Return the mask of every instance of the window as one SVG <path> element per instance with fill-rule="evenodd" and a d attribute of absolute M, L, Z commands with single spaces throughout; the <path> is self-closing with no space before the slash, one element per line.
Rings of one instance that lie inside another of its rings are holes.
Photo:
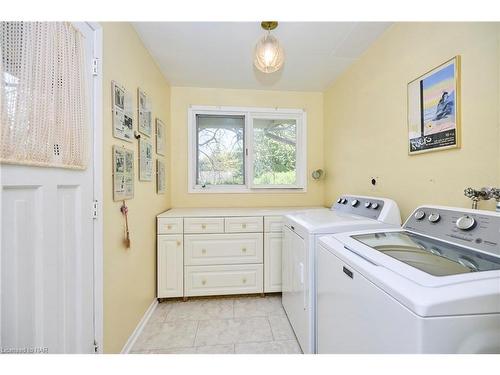
<path fill-rule="evenodd" d="M 201 186 L 212 185 L 245 185 L 244 152 L 244 129 L 245 121 L 244 116 L 228 116 L 208 115 L 198 114 L 196 118 L 197 144 L 197 173 L 196 184 Z"/>
<path fill-rule="evenodd" d="M 263 109 L 223 107 L 191 107 L 189 111 L 189 136 L 190 140 L 189 165 L 189 192 L 247 192 L 264 191 L 268 189 L 293 189 L 297 191 L 305 191 L 306 154 L 305 129 L 305 113 L 301 110 Z"/>

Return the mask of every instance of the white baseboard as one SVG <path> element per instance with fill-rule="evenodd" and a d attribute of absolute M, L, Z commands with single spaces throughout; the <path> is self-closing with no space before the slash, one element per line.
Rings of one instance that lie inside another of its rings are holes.
<path fill-rule="evenodd" d="M 156 297 L 152 304 L 148 308 L 138 324 L 128 339 L 121 351 L 121 354 L 128 354 L 134 345 L 137 339 L 143 330 L 145 326 L 154 312 L 158 305 Z"/>

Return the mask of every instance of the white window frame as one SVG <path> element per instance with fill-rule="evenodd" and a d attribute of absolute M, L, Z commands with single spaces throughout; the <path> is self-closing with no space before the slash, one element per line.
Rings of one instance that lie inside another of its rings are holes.
<path fill-rule="evenodd" d="M 307 123 L 306 112 L 302 109 L 267 108 L 251 107 L 205 106 L 190 106 L 188 110 L 188 193 L 255 193 L 274 192 L 301 193 L 307 191 Z M 245 145 L 244 158 L 245 185 L 209 185 L 205 187 L 196 184 L 197 169 L 196 171 L 197 146 L 196 116 L 200 114 L 205 115 L 232 115 L 245 117 L 244 140 Z M 253 185 L 253 167 L 252 163 L 253 157 L 253 119 L 293 119 L 297 120 L 296 167 L 297 184 L 293 185 Z"/>

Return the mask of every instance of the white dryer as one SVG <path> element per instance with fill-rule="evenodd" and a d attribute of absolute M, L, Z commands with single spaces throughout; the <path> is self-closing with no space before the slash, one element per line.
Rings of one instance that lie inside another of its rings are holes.
<path fill-rule="evenodd" d="M 329 209 L 318 209 L 298 212 L 285 216 L 283 249 L 282 254 L 282 303 L 299 343 L 304 353 L 315 353 L 315 301 L 315 248 L 317 237 L 327 234 L 365 229 L 400 227 L 401 223 L 399 208 L 393 200 L 382 198 L 346 195 L 339 198 L 335 204 Z"/>
<path fill-rule="evenodd" d="M 495 212 L 436 206 L 425 206 L 417 209 L 408 219 L 401 230 L 368 230 L 322 237 L 318 243 L 317 318 L 317 344 L 319 353 L 500 353 L 500 214 Z"/>

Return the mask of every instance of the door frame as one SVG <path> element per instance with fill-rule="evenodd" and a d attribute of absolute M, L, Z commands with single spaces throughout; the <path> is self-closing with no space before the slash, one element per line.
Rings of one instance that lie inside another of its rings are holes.
<path fill-rule="evenodd" d="M 93 53 L 97 63 L 96 67 L 97 75 L 92 75 L 93 105 L 94 110 L 92 115 L 93 123 L 93 161 L 94 199 L 97 203 L 97 217 L 94 221 L 93 225 L 94 233 L 93 243 L 94 265 L 94 339 L 96 353 L 103 353 L 104 336 L 103 321 L 103 295 L 103 215 L 103 90 L 103 73 L 102 69 L 103 49 L 103 33 L 102 26 L 97 22 L 85 22 L 94 32 L 94 38 Z"/>

